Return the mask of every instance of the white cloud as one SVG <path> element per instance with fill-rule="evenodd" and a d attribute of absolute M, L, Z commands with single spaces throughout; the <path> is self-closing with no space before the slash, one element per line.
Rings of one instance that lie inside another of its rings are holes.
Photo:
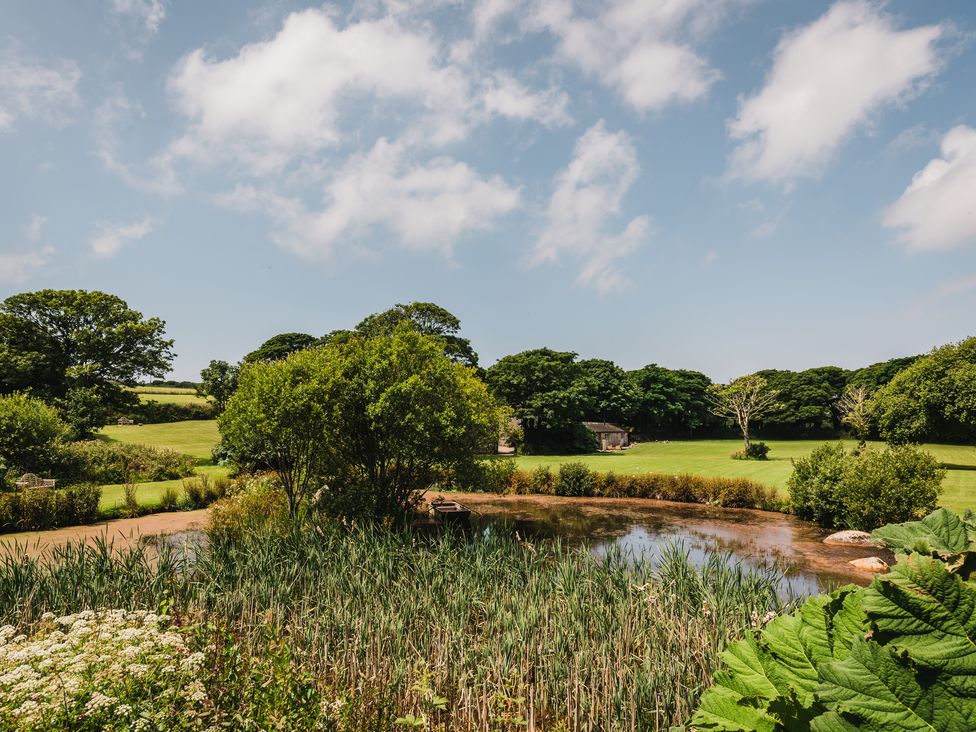
<path fill-rule="evenodd" d="M 457 238 L 471 231 L 488 229 L 498 217 L 514 209 L 519 204 L 519 191 L 497 177 L 485 178 L 464 163 L 441 156 L 421 165 L 406 160 L 406 144 L 380 139 L 368 154 L 351 158 L 326 188 L 326 202 L 321 211 L 310 211 L 301 201 L 244 185 L 220 199 L 224 204 L 247 210 L 261 210 L 274 217 L 280 229 L 274 234 L 276 243 L 307 258 L 330 258 L 340 242 L 352 241 L 374 226 L 382 226 L 391 231 L 404 247 L 414 250 L 430 250 L 451 254 Z"/>
<path fill-rule="evenodd" d="M 508 73 L 498 71 L 487 82 L 482 99 L 486 110 L 491 114 L 522 120 L 535 120 L 549 127 L 564 126 L 572 123 L 572 119 L 568 112 L 569 98 L 564 92 L 556 89 L 550 89 L 543 92 L 533 92 Z"/>
<path fill-rule="evenodd" d="M 577 279 L 578 284 L 592 286 L 603 292 L 627 285 L 629 281 L 613 262 L 637 248 L 649 235 L 650 217 L 640 216 L 633 218 L 620 233 L 612 234 L 606 231 L 610 219 L 619 214 L 623 198 L 637 177 L 639 168 L 633 143 L 625 132 L 608 132 L 601 120 L 577 139 L 571 163 L 554 178 L 555 190 L 548 205 L 545 228 L 536 242 L 530 258 L 531 265 L 556 261 L 564 254 L 573 256 L 583 263 Z"/>
<path fill-rule="evenodd" d="M 0 281 L 18 283 L 26 280 L 48 264 L 55 250 L 50 245 L 16 252 L 0 252 Z"/>
<path fill-rule="evenodd" d="M 937 294 L 943 296 L 950 296 L 970 291 L 976 288 L 976 272 L 968 275 L 941 283 L 937 289 Z"/>
<path fill-rule="evenodd" d="M 39 242 L 42 237 L 44 227 L 47 222 L 47 217 L 36 214 L 32 216 L 30 221 L 25 229 L 25 233 L 29 242 L 35 243 Z"/>
<path fill-rule="evenodd" d="M 142 239 L 154 230 L 158 224 L 157 220 L 151 217 L 146 217 L 139 221 L 129 224 L 112 223 L 104 222 L 98 224 L 90 242 L 93 254 L 102 258 L 110 258 L 119 252 L 128 243 Z"/>
<path fill-rule="evenodd" d="M 378 99 L 398 101 L 397 114 L 401 115 L 412 106 L 424 113 L 417 125 L 423 128 L 423 139 L 433 145 L 462 138 L 466 127 L 465 117 L 471 106 L 468 81 L 459 68 L 439 63 L 439 46 L 427 36 L 407 30 L 393 18 L 358 22 L 339 29 L 329 12 L 313 9 L 290 14 L 275 38 L 243 47 L 237 56 L 221 61 L 210 58 L 201 48 L 184 57 L 170 78 L 170 88 L 179 107 L 192 123 L 189 132 L 173 145 L 173 155 L 204 159 L 226 152 L 264 172 L 276 169 L 298 154 L 334 146 L 343 138 L 339 125 L 342 103 Z"/>
<path fill-rule="evenodd" d="M 557 57 L 567 64 L 575 65 L 617 91 L 634 109 L 643 112 L 659 109 L 673 103 L 690 102 L 703 97 L 721 76 L 695 49 L 695 40 L 714 29 L 718 21 L 736 0 L 612 0 L 592 16 L 578 14 L 569 0 L 539 0 L 527 23 L 530 28 L 547 29 L 558 38 Z"/>
<path fill-rule="evenodd" d="M 18 119 L 39 120 L 54 124 L 60 124 L 66 121 L 79 101 L 77 86 L 82 74 L 74 61 L 61 60 L 52 65 L 43 65 L 23 58 L 15 50 L 0 54 L 0 131 L 13 128 Z"/>
<path fill-rule="evenodd" d="M 502 19 L 517 9 L 518 3 L 514 0 L 477 0 L 472 10 L 472 24 L 475 38 L 481 40 L 490 34 Z"/>
<path fill-rule="evenodd" d="M 859 127 L 865 125 L 880 108 L 903 101 L 920 90 L 926 79 L 941 68 L 936 44 L 946 30 L 938 24 L 898 31 L 893 17 L 883 12 L 879 4 L 865 0 L 838 1 L 821 18 L 782 37 L 774 53 L 773 66 L 761 91 L 741 102 L 737 117 L 729 123 L 729 136 L 740 141 L 730 160 L 730 174 L 750 179 L 787 182 L 801 176 L 817 175 L 839 146 Z"/>
<path fill-rule="evenodd" d="M 946 133 L 941 142 L 941 157 L 933 159 L 921 170 L 915 174 L 910 185 L 895 202 L 885 210 L 883 220 L 884 226 L 900 230 L 901 238 L 909 250 L 918 251 L 948 249 L 970 241 L 976 241 L 976 129 L 966 126 L 957 126 Z"/>

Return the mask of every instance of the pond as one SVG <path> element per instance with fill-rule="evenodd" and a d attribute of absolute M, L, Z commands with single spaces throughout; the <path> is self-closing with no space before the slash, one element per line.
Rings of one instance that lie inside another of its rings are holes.
<path fill-rule="evenodd" d="M 709 552 L 729 553 L 749 567 L 776 566 L 786 573 L 786 591 L 801 595 L 815 594 L 846 583 L 869 584 L 872 575 L 849 566 L 849 560 L 877 555 L 890 562 L 894 559 L 889 552 L 875 548 L 825 545 L 822 541 L 830 532 L 786 514 L 744 509 L 726 509 L 699 505 L 640 499 L 618 499 L 568 498 L 548 496 L 500 496 L 489 494 L 451 494 L 452 498 L 473 509 L 472 527 L 484 531 L 515 530 L 530 541 L 557 538 L 567 542 L 585 544 L 598 556 L 613 548 L 621 550 L 633 561 L 653 561 L 668 544 L 680 542 L 693 559 L 700 563 Z"/>

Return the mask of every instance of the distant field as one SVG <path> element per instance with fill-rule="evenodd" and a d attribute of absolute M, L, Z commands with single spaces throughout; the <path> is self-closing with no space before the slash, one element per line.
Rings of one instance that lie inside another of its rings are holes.
<path fill-rule="evenodd" d="M 540 465 L 549 465 L 555 469 L 564 462 L 582 461 L 594 470 L 631 474 L 647 472 L 682 473 L 711 476 L 746 477 L 785 491 L 786 482 L 792 471 L 791 459 L 805 456 L 824 440 L 766 441 L 771 448 L 769 461 L 735 461 L 728 456 L 742 446 L 738 440 L 695 440 L 641 443 L 621 453 L 603 453 L 580 456 L 521 456 L 515 459 L 520 468 L 530 470 Z M 199 420 L 165 424 L 136 426 L 108 426 L 101 432 L 108 439 L 170 448 L 194 456 L 202 467 L 198 472 L 224 469 L 209 465 L 211 451 L 219 439 L 215 420 Z M 969 507 L 976 510 L 976 447 L 968 446 L 928 444 L 923 446 L 948 468 L 942 504 L 959 512 Z M 147 496 L 155 495 L 156 502 L 166 482 L 158 484 L 145 484 Z M 109 487 L 104 490 L 116 490 L 121 497 L 121 487 Z M 850 448 L 854 441 L 845 441 Z"/>
<path fill-rule="evenodd" d="M 667 473 L 684 473 L 709 476 L 745 477 L 777 488 L 784 493 L 787 480 L 792 472 L 792 459 L 805 456 L 824 440 L 766 441 L 771 449 L 769 461 L 739 461 L 730 459 L 730 454 L 741 447 L 741 440 L 695 440 L 641 443 L 619 453 L 603 453 L 580 456 L 521 456 L 515 459 L 520 468 L 530 470 L 540 465 L 548 465 L 556 469 L 561 463 L 579 461 L 596 470 L 632 474 L 648 472 Z M 944 485 L 943 505 L 954 510 L 976 509 L 976 447 L 966 446 L 927 444 L 922 447 L 931 453 L 949 469 Z M 845 441 L 850 448 L 854 446 L 854 441 Z"/>
<path fill-rule="evenodd" d="M 110 441 L 133 443 L 172 449 L 192 456 L 203 464 L 210 461 L 212 450 L 219 440 L 216 420 L 192 420 L 188 421 L 157 424 L 123 426 L 111 425 L 103 428 L 99 433 Z"/>
<path fill-rule="evenodd" d="M 141 386 L 131 389 L 138 395 L 141 402 L 155 401 L 161 403 L 186 404 L 207 404 L 208 400 L 200 395 L 193 389 L 166 387 Z"/>

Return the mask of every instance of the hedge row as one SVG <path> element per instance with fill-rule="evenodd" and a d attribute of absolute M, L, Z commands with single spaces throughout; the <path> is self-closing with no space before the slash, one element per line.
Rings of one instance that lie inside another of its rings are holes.
<path fill-rule="evenodd" d="M 58 471 L 55 476 L 63 483 L 87 481 L 103 484 L 112 484 L 130 481 L 138 482 L 167 480 L 183 478 L 193 474 L 194 462 L 192 457 L 172 450 L 134 444 L 93 440 L 68 443 L 61 448 Z"/>
<path fill-rule="evenodd" d="M 137 423 L 148 424 L 168 423 L 195 420 L 207 420 L 216 418 L 215 408 L 211 404 L 191 403 L 184 404 L 147 401 L 128 409 L 120 416 L 125 417 Z"/>
<path fill-rule="evenodd" d="M 481 491 L 519 495 L 533 494 L 567 496 L 655 499 L 736 508 L 752 508 L 770 510 L 785 510 L 784 501 L 778 497 L 776 489 L 744 478 L 706 477 L 696 475 L 647 473 L 630 475 L 591 471 L 584 463 L 565 463 L 554 473 L 549 467 L 543 466 L 531 471 L 518 470 L 511 460 L 488 460 L 455 471 L 449 480 L 443 482 L 440 488 L 467 491 Z"/>
<path fill-rule="evenodd" d="M 74 525 L 94 523 L 99 517 L 99 504 L 101 497 L 101 490 L 98 486 L 87 484 L 64 489 L 32 488 L 0 493 L 0 532 L 45 530 Z"/>

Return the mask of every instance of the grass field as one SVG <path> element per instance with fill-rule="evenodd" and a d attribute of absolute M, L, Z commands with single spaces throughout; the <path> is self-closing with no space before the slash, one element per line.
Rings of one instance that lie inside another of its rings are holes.
<path fill-rule="evenodd" d="M 708 476 L 745 477 L 784 490 L 792 469 L 791 460 L 808 454 L 823 440 L 767 441 L 771 449 L 769 461 L 735 461 L 728 456 L 742 446 L 739 440 L 695 440 L 641 443 L 625 451 L 578 456 L 521 456 L 515 459 L 520 468 L 530 470 L 540 465 L 548 465 L 556 469 L 561 463 L 579 461 L 596 470 L 628 474 L 647 472 L 668 473 L 685 473 Z M 103 428 L 102 433 L 107 439 L 169 448 L 191 455 L 199 461 L 198 472 L 210 471 L 212 475 L 226 474 L 225 469 L 210 464 L 211 451 L 219 438 L 215 420 L 197 420 L 164 424 Z M 922 446 L 948 468 L 942 504 L 954 510 L 976 509 L 976 447 L 968 446 L 930 444 Z M 157 501 L 166 485 L 174 482 L 166 481 L 140 485 L 140 501 Z M 105 486 L 102 501 L 111 500 L 114 506 L 122 496 L 122 486 Z M 852 448 L 854 441 L 845 441 Z"/>
<path fill-rule="evenodd" d="M 184 404 L 208 404 L 208 400 L 200 395 L 193 389 L 188 389 L 169 387 L 149 387 L 135 387 L 131 390 L 138 395 L 141 402 L 155 401 L 161 403 Z"/>
<path fill-rule="evenodd" d="M 768 461 L 739 461 L 730 459 L 730 453 L 742 448 L 740 440 L 696 440 L 641 443 L 619 453 L 603 453 L 579 456 L 521 456 L 515 459 L 519 468 L 530 470 L 542 465 L 548 465 L 556 469 L 561 463 L 579 461 L 595 470 L 629 474 L 648 472 L 665 473 L 684 473 L 707 476 L 745 477 L 777 488 L 784 492 L 787 481 L 792 472 L 792 459 L 805 456 L 824 440 L 766 441 L 771 449 Z M 976 447 L 928 444 L 923 446 L 949 469 L 944 485 L 943 505 L 954 510 L 976 509 Z M 844 441 L 850 448 L 856 442 Z"/>
<path fill-rule="evenodd" d="M 193 420 L 181 422 L 135 426 L 107 426 L 99 433 L 110 441 L 133 443 L 171 449 L 191 456 L 197 460 L 196 474 L 215 477 L 229 474 L 228 467 L 212 465 L 211 452 L 219 439 L 216 420 Z M 141 505 L 150 506 L 157 505 L 164 490 L 169 486 L 180 488 L 182 480 L 170 480 L 138 484 L 137 499 Z M 124 491 L 122 484 L 102 486 L 101 509 L 106 510 L 122 504 Z"/>

